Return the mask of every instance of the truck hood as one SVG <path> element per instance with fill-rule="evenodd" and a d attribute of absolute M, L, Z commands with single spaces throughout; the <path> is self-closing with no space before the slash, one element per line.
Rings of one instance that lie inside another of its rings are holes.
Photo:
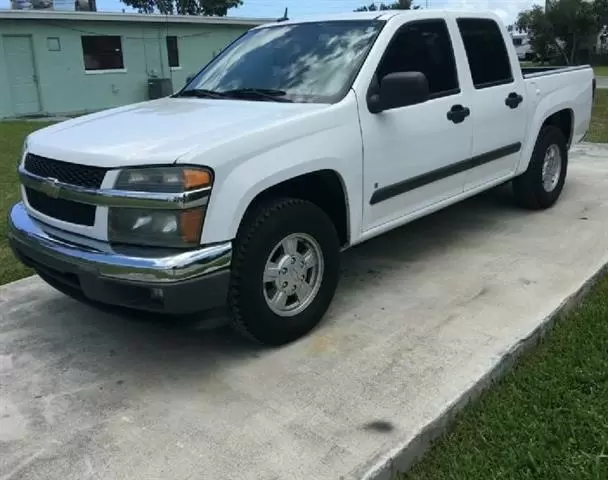
<path fill-rule="evenodd" d="M 157 100 L 112 109 L 62 122 L 35 132 L 28 139 L 28 151 L 44 157 L 76 163 L 110 168 L 154 164 L 171 164 L 190 151 L 196 149 L 200 151 L 237 138 L 249 132 L 264 130 L 298 116 L 308 114 L 328 106 L 317 104 L 308 104 L 187 98 L 164 98 Z"/>

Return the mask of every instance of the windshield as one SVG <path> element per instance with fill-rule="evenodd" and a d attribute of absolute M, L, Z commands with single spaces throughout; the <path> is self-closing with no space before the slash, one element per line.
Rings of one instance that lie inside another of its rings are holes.
<path fill-rule="evenodd" d="M 251 30 L 238 39 L 205 67 L 178 95 L 183 96 L 205 96 L 209 98 L 230 98 L 234 93 L 237 98 L 244 98 L 238 94 L 258 94 L 245 97 L 257 100 L 277 100 L 299 102 L 314 102 L 331 103 L 339 100 L 346 94 L 384 22 L 366 20 L 362 21 L 337 21 L 280 25 Z"/>

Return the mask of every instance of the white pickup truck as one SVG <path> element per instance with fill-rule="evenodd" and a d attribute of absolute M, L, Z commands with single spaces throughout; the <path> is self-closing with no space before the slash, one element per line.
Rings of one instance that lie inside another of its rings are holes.
<path fill-rule="evenodd" d="M 109 110 L 59 123 L 28 136 L 19 168 L 22 197 L 9 214 L 9 238 L 16 256 L 56 289 L 91 302 L 180 315 L 227 306 L 234 327 L 263 344 L 281 345 L 303 336 L 319 323 L 331 303 L 338 283 L 340 251 L 511 179 L 515 197 L 524 208 L 545 209 L 556 203 L 565 182 L 569 147 L 583 138 L 589 126 L 594 92 L 593 71 L 587 66 L 522 73 L 509 33 L 494 14 L 420 10 L 358 13 L 271 24 L 252 29 L 224 49 L 178 92 L 170 97 Z"/>

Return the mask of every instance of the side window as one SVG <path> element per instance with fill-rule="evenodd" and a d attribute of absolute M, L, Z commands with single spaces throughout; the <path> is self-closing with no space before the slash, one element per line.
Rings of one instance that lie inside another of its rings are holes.
<path fill-rule="evenodd" d="M 178 40 L 176 36 L 166 36 L 166 43 L 168 55 L 168 63 L 171 68 L 179 68 L 180 64 L 178 44 Z"/>
<path fill-rule="evenodd" d="M 513 77 L 509 58 L 505 42 L 500 29 L 496 22 L 490 19 L 464 19 L 460 18 L 457 22 L 464 44 L 474 85 L 478 89 L 509 83 L 513 82 Z"/>
<path fill-rule="evenodd" d="M 390 73 L 413 71 L 419 71 L 426 75 L 428 82 L 431 96 L 435 98 L 441 96 L 451 95 L 459 92 L 459 85 L 454 55 L 449 32 L 446 23 L 442 20 L 433 20 L 410 23 L 404 26 L 397 32 L 391 41 L 381 61 L 377 71 L 378 81 Z"/>

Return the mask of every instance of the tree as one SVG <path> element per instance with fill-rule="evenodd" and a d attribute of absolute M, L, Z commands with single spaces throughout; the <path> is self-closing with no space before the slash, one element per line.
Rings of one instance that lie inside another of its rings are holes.
<path fill-rule="evenodd" d="M 158 12 L 162 14 L 170 15 L 174 14 L 189 15 L 220 16 L 225 16 L 229 9 L 242 5 L 242 0 L 120 0 L 125 4 L 134 8 L 141 13 L 153 13 Z"/>
<path fill-rule="evenodd" d="M 419 9 L 419 6 L 412 6 L 412 0 L 398 0 L 393 3 L 387 4 L 381 3 L 377 6 L 374 2 L 369 5 L 360 7 L 355 10 L 356 12 L 371 11 L 397 10 Z"/>
<path fill-rule="evenodd" d="M 597 16 L 594 10 L 594 4 L 584 0 L 561 0 L 555 4 L 551 3 L 547 13 L 550 21 L 553 25 L 556 37 L 564 43 L 564 48 L 568 56 L 569 64 L 576 63 L 583 47 L 589 47 L 589 42 L 592 36 L 594 44 L 598 31 L 599 24 Z"/>
<path fill-rule="evenodd" d="M 530 44 L 536 56 L 543 60 L 550 58 L 555 51 L 562 55 L 565 61 L 568 62 L 568 58 L 554 33 L 553 28 L 543 8 L 535 4 L 531 9 L 520 12 L 516 22 L 517 30 L 527 33 Z"/>
<path fill-rule="evenodd" d="M 593 3 L 594 12 L 597 18 L 598 22 L 600 28 L 608 26 L 608 0 L 595 0 Z"/>
<path fill-rule="evenodd" d="M 521 30 L 526 32 L 535 51 L 541 58 L 548 58 L 554 50 L 561 56 L 567 64 L 574 64 L 580 55 L 582 46 L 588 41 L 590 37 L 596 35 L 598 27 L 598 18 L 594 4 L 583 0 L 554 0 L 547 3 L 546 12 L 539 5 L 524 11 L 519 14 L 516 25 Z"/>

